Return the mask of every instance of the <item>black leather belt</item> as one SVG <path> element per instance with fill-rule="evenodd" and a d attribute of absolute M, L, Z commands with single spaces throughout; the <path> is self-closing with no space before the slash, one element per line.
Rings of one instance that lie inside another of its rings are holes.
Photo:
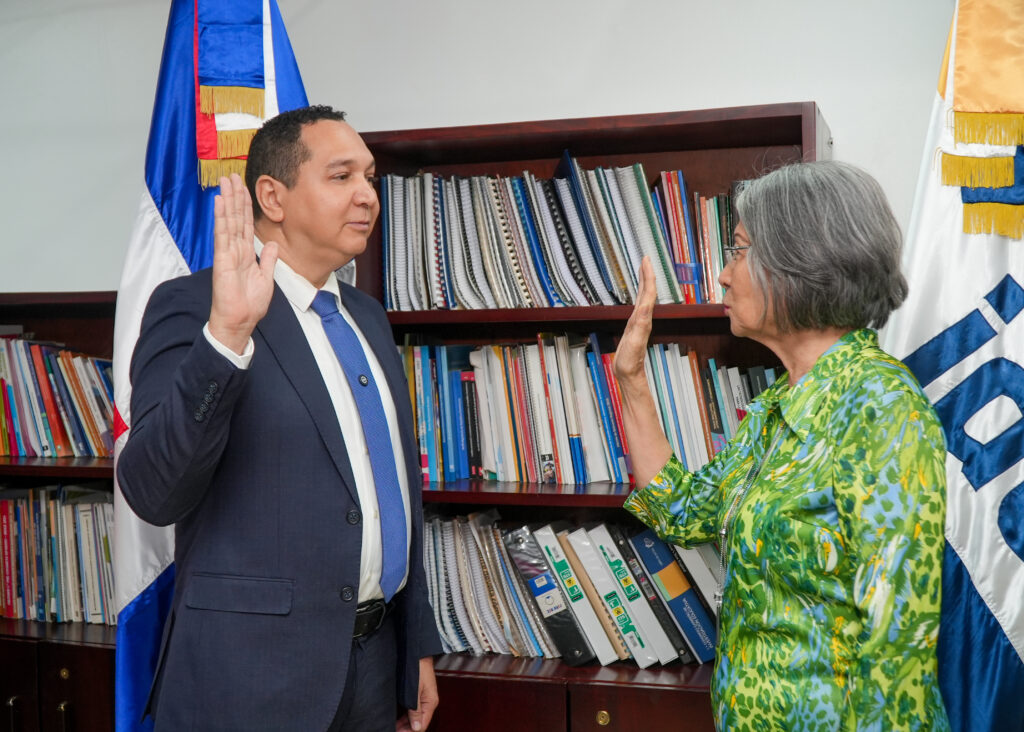
<path fill-rule="evenodd" d="M 361 603 L 357 606 L 353 634 L 353 638 L 357 639 L 371 634 L 380 628 L 391 607 L 391 603 L 385 603 L 381 598 Z"/>

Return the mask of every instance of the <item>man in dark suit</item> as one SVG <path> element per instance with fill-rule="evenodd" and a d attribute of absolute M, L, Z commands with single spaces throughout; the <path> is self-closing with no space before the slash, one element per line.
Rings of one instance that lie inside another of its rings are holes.
<path fill-rule="evenodd" d="M 311 107 L 282 114 L 263 125 L 250 146 L 245 187 L 238 175 L 222 180 L 216 207 L 214 267 L 160 285 L 148 304 L 131 364 L 133 427 L 117 466 L 119 484 L 132 510 L 157 526 L 175 523 L 175 591 L 150 702 L 157 730 L 394 730 L 399 706 L 409 710 L 397 723 L 397 729 L 425 730 L 438 701 L 431 656 L 442 650 L 428 601 L 422 561 L 422 511 L 408 388 L 385 313 L 378 302 L 336 279 L 334 272 L 363 251 L 379 211 L 372 155 L 356 132 L 330 107 Z M 366 359 L 357 378 L 338 361 L 344 356 L 314 306 L 324 299 L 352 326 Z M 378 426 L 370 429 L 356 389 L 379 385 Z M 382 495 L 380 466 L 395 465 L 398 481 L 389 503 Z"/>

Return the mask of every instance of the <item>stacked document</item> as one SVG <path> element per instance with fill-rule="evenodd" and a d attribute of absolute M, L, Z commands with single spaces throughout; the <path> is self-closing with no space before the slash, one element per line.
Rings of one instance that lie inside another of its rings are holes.
<path fill-rule="evenodd" d="M 637 273 L 643 256 L 649 257 L 654 267 L 659 304 L 716 302 L 720 289 L 713 280 L 722 269 L 722 246 L 729 246 L 730 227 L 728 195 L 706 197 L 688 192 L 680 171 L 661 173 L 652 191 L 642 164 L 584 169 L 566 151 L 552 179 L 540 179 L 528 171 L 514 177 L 495 176 L 443 177 L 428 172 L 412 176 L 385 175 L 381 183 L 382 241 L 385 276 L 385 305 L 389 310 L 480 309 L 633 304 L 638 290 Z M 710 215 L 719 216 L 719 206 L 724 218 L 711 222 Z"/>

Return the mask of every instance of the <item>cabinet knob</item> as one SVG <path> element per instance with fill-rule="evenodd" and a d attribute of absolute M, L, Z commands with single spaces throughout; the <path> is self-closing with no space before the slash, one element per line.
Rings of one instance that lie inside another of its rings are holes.
<path fill-rule="evenodd" d="M 68 680 L 70 676 L 70 672 L 68 668 L 64 667 L 59 670 L 59 674 L 60 678 L 64 680 Z"/>
<path fill-rule="evenodd" d="M 604 710 L 599 710 L 596 715 L 596 721 L 599 726 L 608 726 L 611 722 L 611 717 L 609 713 Z"/>

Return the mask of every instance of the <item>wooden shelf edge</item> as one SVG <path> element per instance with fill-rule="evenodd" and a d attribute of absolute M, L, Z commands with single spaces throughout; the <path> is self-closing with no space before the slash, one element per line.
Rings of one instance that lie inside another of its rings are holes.
<path fill-rule="evenodd" d="M 0 476 L 28 476 L 44 478 L 50 477 L 57 478 L 107 479 L 112 479 L 114 474 L 114 462 L 112 458 L 40 458 L 10 457 L 0 457 Z"/>
<path fill-rule="evenodd" d="M 607 666 L 594 664 L 572 667 L 558 660 L 548 660 L 537 658 L 518 658 L 508 655 L 490 654 L 479 656 L 464 654 L 446 654 L 435 659 L 435 671 L 440 676 L 488 679 L 526 679 L 543 682 L 597 685 L 682 689 L 702 693 L 709 693 L 713 664 L 681 664 L 677 662 L 662 667 L 638 668 L 632 660 L 619 661 Z"/>
<path fill-rule="evenodd" d="M 388 311 L 388 319 L 392 325 L 429 325 L 475 323 L 532 323 L 594 321 L 612 322 L 619 321 L 625 322 L 633 311 L 633 305 L 613 306 L 561 307 L 479 310 Z M 654 320 L 704 319 L 716 319 L 725 318 L 724 306 L 720 304 L 699 305 L 655 305 L 653 316 Z"/>
<path fill-rule="evenodd" d="M 117 291 L 69 291 L 67 292 L 30 292 L 0 293 L 0 307 L 7 306 L 26 306 L 31 305 L 54 306 L 79 305 L 83 304 L 116 305 Z"/>
<path fill-rule="evenodd" d="M 603 483 L 577 486 L 548 484 L 544 485 L 486 481 L 458 481 L 453 485 L 437 484 L 422 488 L 423 504 L 510 505 L 561 507 L 567 508 L 586 507 L 616 508 L 621 507 L 629 493 L 629 487 L 624 484 Z"/>
<path fill-rule="evenodd" d="M 0 637 L 101 647 L 113 650 L 116 644 L 117 628 L 113 626 L 80 622 L 58 623 L 0 618 Z"/>

